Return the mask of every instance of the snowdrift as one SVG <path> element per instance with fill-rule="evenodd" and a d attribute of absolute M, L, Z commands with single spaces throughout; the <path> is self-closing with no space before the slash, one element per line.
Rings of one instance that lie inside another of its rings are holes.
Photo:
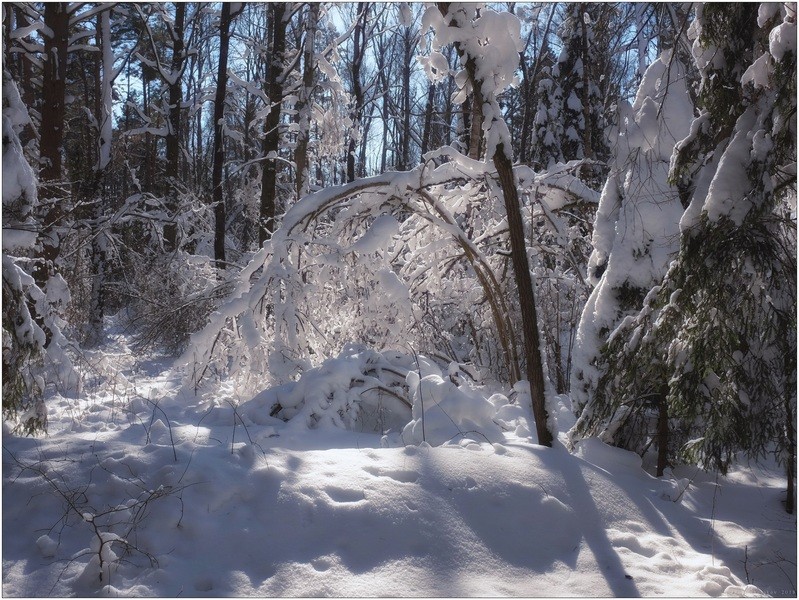
<path fill-rule="evenodd" d="M 638 456 L 588 439 L 570 454 L 559 440 L 551 450 L 532 444 L 530 410 L 501 393 L 478 388 L 454 367 L 446 372 L 420 357 L 418 365 L 403 355 L 353 349 L 286 388 L 269 390 L 246 403 L 222 394 L 200 399 L 181 391 L 180 373 L 157 361 L 127 366 L 112 385 L 79 401 L 55 397 L 50 403 L 50 436 L 36 439 L 3 435 L 3 593 L 7 596 L 642 596 L 795 595 L 796 521 L 781 506 L 783 478 L 765 467 L 747 465 L 724 479 L 685 468 L 659 480 L 646 473 Z M 407 421 L 390 430 L 343 428 L 338 408 L 377 382 L 397 395 L 385 394 L 405 411 Z M 562 433 L 572 425 L 567 399 L 562 397 L 557 415 Z M 276 401 L 296 414 L 287 422 L 269 414 Z M 425 440 L 419 439 L 423 413 Z"/>

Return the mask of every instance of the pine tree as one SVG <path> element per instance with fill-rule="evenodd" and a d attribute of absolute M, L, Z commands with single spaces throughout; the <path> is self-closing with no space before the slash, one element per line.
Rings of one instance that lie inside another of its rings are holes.
<path fill-rule="evenodd" d="M 544 66 L 542 71 L 538 86 L 537 100 L 538 104 L 534 119 L 533 152 L 533 167 L 539 170 L 548 169 L 558 163 L 564 161 L 561 145 L 564 136 L 562 116 L 563 105 L 562 90 L 559 84 L 553 77 L 549 66 Z"/>
<path fill-rule="evenodd" d="M 46 413 L 42 397 L 43 381 L 34 375 L 45 353 L 45 332 L 35 321 L 28 307 L 42 301 L 44 294 L 31 277 L 18 263 L 15 256 L 34 244 L 36 235 L 32 212 L 37 203 L 37 182 L 35 174 L 24 156 L 18 133 L 29 123 L 28 113 L 20 98 L 16 85 L 5 70 L 3 76 L 2 154 L 3 174 L 3 227 L 2 302 L 3 306 L 2 329 L 2 417 L 18 419 L 25 432 L 31 434 L 46 427 Z"/>
<path fill-rule="evenodd" d="M 588 278 L 594 289 L 583 311 L 576 339 L 575 356 L 577 365 L 572 378 L 572 399 L 579 413 L 594 393 L 597 381 L 602 372 L 600 347 L 623 318 L 638 312 L 648 291 L 661 281 L 678 250 L 679 222 L 683 209 L 676 188 L 668 182 L 670 159 L 675 143 L 686 135 L 694 111 L 687 93 L 685 70 L 669 51 L 665 53 L 646 70 L 633 104 L 621 103 L 617 110 L 618 126 L 615 130 L 614 162 L 603 189 L 594 223 L 592 242 L 593 249 L 588 265 Z"/>
<path fill-rule="evenodd" d="M 602 160 L 606 157 L 602 120 L 603 110 L 599 89 L 592 77 L 590 61 L 590 51 L 594 44 L 594 35 L 592 21 L 592 9 L 587 3 L 574 3 L 567 6 L 559 34 L 562 45 L 562 50 L 552 71 L 553 78 L 561 88 L 562 109 L 561 107 L 563 135 L 560 146 L 565 160 L 595 159 Z M 585 174 L 591 179 L 595 179 L 598 174 L 592 169 L 584 169 Z"/>
<path fill-rule="evenodd" d="M 626 320 L 611 334 L 603 353 L 609 366 L 575 428 L 579 435 L 601 434 L 608 442 L 642 452 L 650 442 L 652 421 L 657 419 L 660 461 L 683 460 L 725 472 L 740 451 L 755 459 L 772 451 L 788 473 L 788 512 L 794 509 L 796 379 L 796 227 L 785 198 L 795 195 L 795 176 L 783 167 L 796 161 L 796 103 L 795 8 L 778 5 L 712 4 L 697 8 L 693 30 L 695 59 L 702 78 L 700 90 L 701 113 L 692 122 L 689 135 L 675 147 L 670 174 L 687 208 L 680 222 L 680 251 L 661 284 L 650 291 L 639 314 Z"/>

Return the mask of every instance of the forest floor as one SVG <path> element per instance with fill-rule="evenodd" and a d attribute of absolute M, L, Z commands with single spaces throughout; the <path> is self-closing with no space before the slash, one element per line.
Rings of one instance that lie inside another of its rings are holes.
<path fill-rule="evenodd" d="M 572 416 L 564 405 L 557 416 L 562 432 L 553 449 L 538 447 L 519 431 L 535 431 L 530 423 L 492 443 L 463 440 L 440 446 L 381 447 L 381 436 L 323 427 L 311 430 L 298 420 L 242 417 L 235 398 L 197 396 L 181 389 L 181 374 L 167 357 L 132 357 L 127 336 L 111 329 L 103 347 L 85 356 L 96 367 L 79 398 L 55 395 L 49 399 L 49 433 L 35 439 L 3 434 L 3 596 L 618 596 L 796 596 L 796 518 L 783 510 L 785 478 L 773 465 L 743 464 L 725 478 L 684 467 L 659 480 L 642 469 L 640 457 L 588 439 L 571 454 L 562 444 Z"/>

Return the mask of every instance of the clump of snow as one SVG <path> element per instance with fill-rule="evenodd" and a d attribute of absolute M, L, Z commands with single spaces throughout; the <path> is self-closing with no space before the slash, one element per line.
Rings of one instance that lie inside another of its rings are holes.
<path fill-rule="evenodd" d="M 492 443 L 502 440 L 502 429 L 493 421 L 498 408 L 477 389 L 470 386 L 467 381 L 455 374 L 444 377 L 442 373 L 433 373 L 420 378 L 416 372 L 410 371 L 407 380 L 413 404 L 412 420 L 402 429 L 401 438 L 405 444 L 418 444 L 424 442 L 433 446 L 437 446 L 449 442 L 459 442 L 465 439 Z"/>
<path fill-rule="evenodd" d="M 383 214 L 376 218 L 365 233 L 350 247 L 350 251 L 365 253 L 373 252 L 379 249 L 385 249 L 391 244 L 392 239 L 399 231 L 399 224 L 394 217 L 388 214 Z"/>
<path fill-rule="evenodd" d="M 48 535 L 46 534 L 39 537 L 36 541 L 36 545 L 40 552 L 42 557 L 47 558 L 51 558 L 56 555 L 58 547 L 58 542 Z"/>
<path fill-rule="evenodd" d="M 431 81 L 439 81 L 445 72 L 439 50 L 448 44 L 456 43 L 464 61 L 474 60 L 474 77 L 483 99 L 482 112 L 482 125 L 486 141 L 486 156 L 493 157 L 498 146 L 503 145 L 506 153 L 511 153 L 510 133 L 497 100 L 503 91 L 518 84 L 516 74 L 519 52 L 525 47 L 521 35 L 521 22 L 514 14 L 507 12 L 498 12 L 488 7 L 481 7 L 478 13 L 477 5 L 468 3 L 450 3 L 446 15 L 442 16 L 438 6 L 430 6 L 422 17 L 422 33 L 432 28 L 434 32 L 431 57 L 419 59 Z M 452 101 L 459 104 L 465 101 L 468 91 L 466 66 L 454 77 L 460 91 Z"/>

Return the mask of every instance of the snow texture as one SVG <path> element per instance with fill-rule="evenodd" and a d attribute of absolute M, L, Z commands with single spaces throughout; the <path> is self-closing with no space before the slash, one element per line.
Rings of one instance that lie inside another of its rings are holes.
<path fill-rule="evenodd" d="M 3 596 L 150 596 L 235 597 L 358 596 L 722 596 L 795 595 L 796 525 L 780 504 L 784 479 L 769 467 L 745 467 L 719 478 L 686 467 L 658 480 L 643 471 L 639 457 L 589 438 L 572 455 L 560 444 L 545 449 L 530 443 L 531 416 L 504 392 L 453 384 L 464 376 L 455 365 L 444 372 L 419 356 L 419 365 L 397 355 L 381 355 L 382 366 L 405 364 L 414 375 L 414 410 L 425 395 L 427 436 L 445 435 L 434 413 L 437 407 L 453 408 L 456 396 L 463 404 L 453 418 L 486 435 L 460 437 L 436 447 L 428 442 L 402 444 L 398 431 L 384 435 L 308 425 L 303 419 L 286 422 L 269 416 L 265 399 L 242 404 L 222 396 L 197 397 L 180 391 L 180 374 L 168 362 L 149 357 L 137 364 L 128 353 L 128 338 L 110 320 L 106 346 L 91 355 L 96 364 L 115 365 L 114 381 L 79 399 L 51 398 L 50 436 L 34 439 L 3 435 Z M 357 351 L 340 357 L 304 391 L 333 389 L 367 364 Z M 68 509 L 53 485 L 72 496 L 76 509 L 53 529 Z M 570 408 L 560 405 L 561 439 L 569 425 Z"/>

